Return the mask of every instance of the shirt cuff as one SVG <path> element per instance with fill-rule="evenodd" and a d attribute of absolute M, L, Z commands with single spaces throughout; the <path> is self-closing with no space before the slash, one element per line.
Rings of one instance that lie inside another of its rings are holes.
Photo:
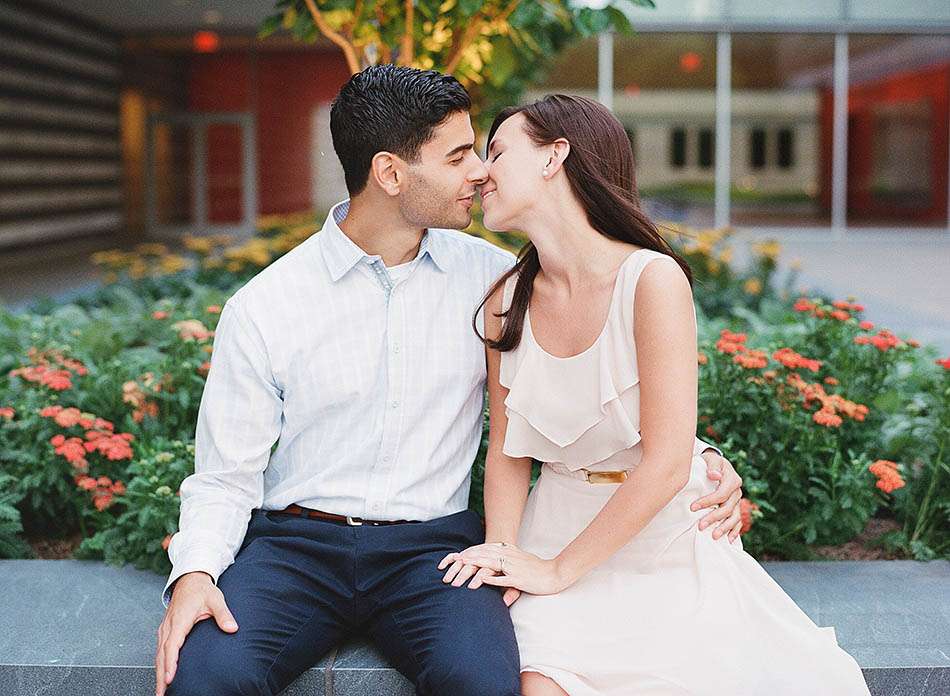
<path fill-rule="evenodd" d="M 704 441 L 696 437 L 695 450 L 695 454 L 701 455 L 710 449 L 716 452 L 719 456 L 724 457 L 723 452 L 719 448 Z"/>
<path fill-rule="evenodd" d="M 188 558 L 182 560 L 174 565 L 162 593 L 162 603 L 167 609 L 173 593 L 174 585 L 179 578 L 190 572 L 201 571 L 210 575 L 213 583 L 217 585 L 218 579 L 223 571 L 231 564 L 222 562 L 219 555 L 212 552 L 197 552 L 187 554 Z"/>

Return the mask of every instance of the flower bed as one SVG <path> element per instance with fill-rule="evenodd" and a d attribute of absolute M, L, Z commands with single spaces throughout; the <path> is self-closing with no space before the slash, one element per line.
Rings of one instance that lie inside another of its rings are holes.
<path fill-rule="evenodd" d="M 888 532 L 876 540 L 884 554 L 923 559 L 950 555 L 950 474 L 945 446 L 950 440 L 950 359 L 870 324 L 854 299 L 800 298 L 791 294 L 794 273 L 778 285 L 776 271 L 777 244 L 757 244 L 751 266 L 740 271 L 732 266 L 728 230 L 689 231 L 671 227 L 663 231 L 693 267 L 700 326 L 699 435 L 718 442 L 744 477 L 744 546 L 763 557 L 806 558 L 861 537 L 872 521 Z M 193 470 L 193 434 L 218 315 L 228 296 L 257 272 L 318 229 L 315 215 L 262 219 L 260 234 L 240 243 L 221 237 L 187 238 L 179 251 L 155 244 L 97 254 L 107 285 L 64 307 L 45 302 L 23 314 L 0 314 L 0 558 L 29 555 L 25 540 L 82 539 L 74 555 L 167 572 L 167 542 L 177 527 L 179 483 Z M 480 510 L 484 445 L 473 470 L 472 506 Z M 493 234 L 475 224 L 471 231 L 509 248 L 520 245 L 518 236 Z"/>

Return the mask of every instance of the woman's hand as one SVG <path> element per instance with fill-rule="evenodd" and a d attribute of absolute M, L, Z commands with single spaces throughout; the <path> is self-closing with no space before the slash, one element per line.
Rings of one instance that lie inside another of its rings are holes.
<path fill-rule="evenodd" d="M 459 586 L 474 573 L 475 577 L 469 587 L 474 589 L 483 584 L 507 587 L 533 594 L 541 595 L 558 593 L 571 584 L 566 578 L 562 577 L 557 559 L 543 559 L 510 544 L 498 542 L 472 546 L 459 553 L 449 553 L 439 565 L 440 569 L 451 563 L 460 570 L 477 567 L 477 571 L 466 571 L 465 579 L 455 586 Z M 518 597 L 513 595 L 512 602 Z"/>

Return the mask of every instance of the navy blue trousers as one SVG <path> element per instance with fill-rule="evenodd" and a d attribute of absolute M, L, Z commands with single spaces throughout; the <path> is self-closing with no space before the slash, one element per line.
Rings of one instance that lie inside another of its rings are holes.
<path fill-rule="evenodd" d="M 194 625 L 180 651 L 177 674 L 166 692 L 170 696 L 250 696 L 277 694 L 342 640 L 357 636 L 369 639 L 424 696 L 511 696 L 520 694 L 519 656 L 512 623 L 500 589 L 486 584 L 476 590 L 444 584 L 438 564 L 447 553 L 485 542 L 480 516 L 470 510 L 425 522 L 382 526 L 357 526 L 254 509 L 241 549 L 217 583 L 240 628 L 233 635 L 220 630 L 212 618 Z"/>

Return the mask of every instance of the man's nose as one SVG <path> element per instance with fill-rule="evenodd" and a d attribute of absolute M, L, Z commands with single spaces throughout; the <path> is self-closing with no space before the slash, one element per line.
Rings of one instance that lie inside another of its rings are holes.
<path fill-rule="evenodd" d="M 488 179 L 488 170 L 486 165 L 476 156 L 476 160 L 477 164 L 471 170 L 469 174 L 469 180 L 478 185 L 485 183 Z"/>

